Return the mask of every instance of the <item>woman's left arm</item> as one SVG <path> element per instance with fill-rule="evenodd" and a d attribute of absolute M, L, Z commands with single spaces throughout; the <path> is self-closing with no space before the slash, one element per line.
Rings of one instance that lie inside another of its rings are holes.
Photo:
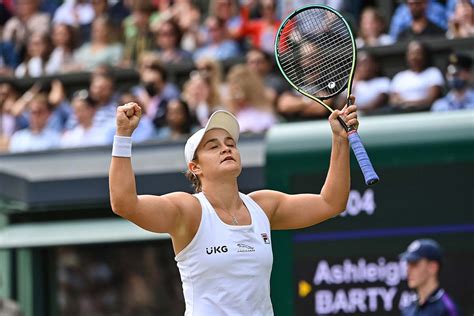
<path fill-rule="evenodd" d="M 311 226 L 333 217 L 345 210 L 350 189 L 350 173 L 349 144 L 347 134 L 337 119 L 338 115 L 342 117 L 348 126 L 358 126 L 358 122 L 356 110 L 356 105 L 352 105 L 341 110 L 335 110 L 329 118 L 332 131 L 332 146 L 329 170 L 320 194 L 301 194 L 291 195 L 276 191 L 268 190 L 263 190 L 254 192 L 250 195 L 264 210 L 269 218 L 272 229 L 293 229 Z"/>

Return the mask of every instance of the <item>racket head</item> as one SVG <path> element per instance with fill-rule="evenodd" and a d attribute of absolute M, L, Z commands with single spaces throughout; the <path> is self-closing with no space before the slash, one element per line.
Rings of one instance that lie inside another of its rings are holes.
<path fill-rule="evenodd" d="M 340 13 L 329 7 L 321 5 L 308 5 L 293 12 L 283 21 L 278 30 L 275 42 L 275 59 L 280 70 L 284 77 L 297 91 L 310 98 L 317 101 L 332 111 L 322 100 L 330 99 L 347 89 L 348 95 L 350 95 L 356 60 L 356 47 L 353 35 L 347 22 Z"/>

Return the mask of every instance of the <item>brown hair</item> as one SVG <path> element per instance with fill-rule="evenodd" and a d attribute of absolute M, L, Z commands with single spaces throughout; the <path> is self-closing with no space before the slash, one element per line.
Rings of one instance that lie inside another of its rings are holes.
<path fill-rule="evenodd" d="M 202 184 L 198 176 L 188 169 L 185 173 L 185 177 L 190 181 L 194 189 L 195 193 L 198 193 L 202 191 Z M 196 152 L 192 160 L 196 160 L 198 159 L 197 154 Z"/>

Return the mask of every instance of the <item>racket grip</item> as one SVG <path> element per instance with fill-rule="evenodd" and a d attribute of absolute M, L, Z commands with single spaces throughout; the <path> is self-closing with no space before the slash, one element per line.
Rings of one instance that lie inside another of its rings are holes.
<path fill-rule="evenodd" d="M 376 183 L 380 180 L 374 169 L 366 151 L 360 138 L 356 130 L 354 130 L 348 133 L 348 137 L 350 145 L 356 157 L 365 179 L 366 185 L 371 185 Z"/>

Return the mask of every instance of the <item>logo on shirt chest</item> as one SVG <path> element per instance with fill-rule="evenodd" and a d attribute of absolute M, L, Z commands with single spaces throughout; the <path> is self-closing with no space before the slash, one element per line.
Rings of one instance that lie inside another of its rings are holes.
<path fill-rule="evenodd" d="M 265 244 L 270 244 L 270 240 L 267 234 L 268 233 L 261 233 L 262 238 Z"/>
<path fill-rule="evenodd" d="M 206 253 L 209 255 L 213 254 L 224 253 L 228 252 L 228 248 L 225 244 L 224 246 L 220 246 L 206 247 Z"/>
<path fill-rule="evenodd" d="M 237 252 L 255 252 L 255 251 L 254 247 L 241 243 L 239 243 L 237 244 L 238 248 Z"/>

